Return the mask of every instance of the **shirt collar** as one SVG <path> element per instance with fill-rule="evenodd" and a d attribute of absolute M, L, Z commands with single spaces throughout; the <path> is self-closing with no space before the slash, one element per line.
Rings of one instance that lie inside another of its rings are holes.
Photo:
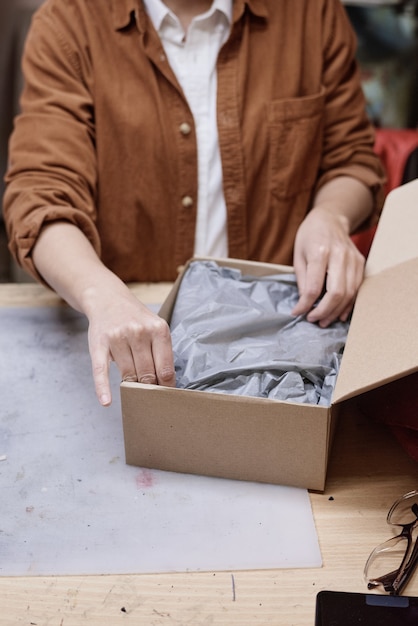
<path fill-rule="evenodd" d="M 143 13 L 145 9 L 144 4 L 145 0 L 111 0 L 111 8 L 113 15 L 114 28 L 117 30 L 125 28 L 131 24 L 135 15 Z M 250 11 L 255 15 L 262 17 L 267 17 L 269 0 L 214 0 L 214 3 L 217 8 L 226 14 L 229 20 L 232 21 L 232 4 L 234 19 L 236 15 L 241 15 L 247 4 Z"/>
<path fill-rule="evenodd" d="M 146 11 L 151 19 L 156 30 L 159 31 L 162 25 L 164 18 L 168 15 L 174 15 L 172 13 L 162 0 L 143 0 Z M 233 0 L 213 0 L 210 12 L 218 10 L 224 14 L 227 18 L 230 24 L 232 21 L 232 8 Z"/>

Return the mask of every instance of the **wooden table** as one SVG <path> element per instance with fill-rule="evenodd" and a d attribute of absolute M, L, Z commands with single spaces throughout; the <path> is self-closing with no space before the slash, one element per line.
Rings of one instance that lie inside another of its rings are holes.
<path fill-rule="evenodd" d="M 174 625 L 189 626 L 313 626 L 316 595 L 322 589 L 365 592 L 362 570 L 370 550 L 392 534 L 385 521 L 388 508 L 400 495 L 418 487 L 418 465 L 409 458 L 383 426 L 360 416 L 353 401 L 346 404 L 341 416 L 331 457 L 326 492 L 310 494 L 323 560 L 323 568 L 311 569 L 150 575 L 0 578 L 0 626 L 83 626 L 115 626 L 122 624 L 141 626 Z M 59 299 L 49 291 L 36 284 L 2 284 L 0 288 L 0 306 L 45 306 L 59 303 Z M 145 303 L 161 302 L 170 288 L 169 284 L 154 285 L 132 285 L 133 290 Z M 418 597 L 418 571 L 404 592 Z"/>

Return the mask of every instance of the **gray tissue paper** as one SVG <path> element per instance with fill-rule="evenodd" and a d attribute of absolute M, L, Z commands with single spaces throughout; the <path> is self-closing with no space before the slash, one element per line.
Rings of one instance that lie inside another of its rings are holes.
<path fill-rule="evenodd" d="M 335 322 L 325 330 L 301 317 L 295 317 L 290 314 L 299 297 L 295 274 L 280 274 L 259 278 L 242 275 L 239 270 L 219 266 L 213 261 L 195 261 L 190 264 L 181 283 L 171 321 L 171 330 L 177 377 L 177 387 L 181 388 L 260 397 L 329 406 L 350 322 Z"/>

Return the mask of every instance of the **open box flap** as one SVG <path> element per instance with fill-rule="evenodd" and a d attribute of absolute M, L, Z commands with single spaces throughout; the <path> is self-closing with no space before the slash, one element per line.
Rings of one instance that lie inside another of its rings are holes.
<path fill-rule="evenodd" d="M 410 374 L 418 369 L 418 334 L 417 330 L 418 310 L 418 179 L 393 190 L 387 197 L 379 224 L 366 265 L 365 280 L 358 294 L 340 370 L 332 402 L 338 402 Z"/>
<path fill-rule="evenodd" d="M 366 276 L 370 276 L 418 256 L 418 179 L 394 189 L 387 197 L 367 261 L 366 268 Z"/>
<path fill-rule="evenodd" d="M 333 397 L 333 402 L 338 402 L 387 383 L 418 370 L 418 334 L 417 330 L 418 312 L 418 257 L 366 278 L 358 295 L 339 373 Z"/>

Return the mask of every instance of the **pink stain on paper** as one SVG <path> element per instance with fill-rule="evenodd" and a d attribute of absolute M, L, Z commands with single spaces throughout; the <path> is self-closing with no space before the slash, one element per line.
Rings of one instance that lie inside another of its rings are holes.
<path fill-rule="evenodd" d="M 136 479 L 136 484 L 138 489 L 141 489 L 147 487 L 152 487 L 154 483 L 154 476 L 152 470 L 148 469 L 141 469 L 139 473 L 137 474 Z"/>

